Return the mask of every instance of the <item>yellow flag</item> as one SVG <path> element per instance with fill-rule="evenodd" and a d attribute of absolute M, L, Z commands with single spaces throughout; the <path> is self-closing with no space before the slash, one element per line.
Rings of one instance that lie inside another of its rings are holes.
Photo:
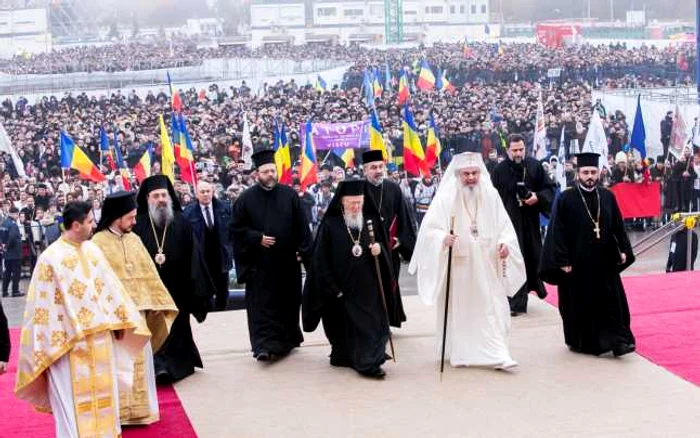
<path fill-rule="evenodd" d="M 175 183 L 174 172 L 175 157 L 173 148 L 164 122 L 162 113 L 159 118 L 161 137 L 161 152 L 162 156 L 161 173 L 169 178 L 173 184 Z"/>

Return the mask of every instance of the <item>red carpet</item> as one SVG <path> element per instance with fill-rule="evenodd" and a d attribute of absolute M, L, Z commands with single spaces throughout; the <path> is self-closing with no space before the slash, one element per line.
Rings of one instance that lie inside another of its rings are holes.
<path fill-rule="evenodd" d="M 54 437 L 54 423 L 51 415 L 36 412 L 28 403 L 15 398 L 13 391 L 16 377 L 17 365 L 17 347 L 19 340 L 19 329 L 10 329 L 13 349 L 8 372 L 0 377 L 0 432 L 0 436 L 7 437 L 33 437 L 37 438 Z M 167 386 L 158 388 L 158 394 L 161 420 L 154 425 L 142 427 L 127 427 L 123 429 L 123 437 L 128 438 L 141 438 L 157 436 L 187 438 L 197 436 L 185 412 L 173 387 Z"/>
<path fill-rule="evenodd" d="M 700 387 L 700 345 L 697 341 L 700 330 L 700 272 L 681 273 L 627 277 L 623 279 L 632 317 L 632 329 L 637 341 L 637 352 L 648 359 Z M 547 299 L 553 306 L 557 304 L 556 288 L 549 287 L 550 294 Z"/>

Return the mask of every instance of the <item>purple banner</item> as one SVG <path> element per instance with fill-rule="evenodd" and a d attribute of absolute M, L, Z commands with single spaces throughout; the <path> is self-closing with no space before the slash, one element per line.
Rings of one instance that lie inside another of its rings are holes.
<path fill-rule="evenodd" d="M 364 121 L 344 123 L 312 123 L 312 130 L 313 140 L 317 150 L 335 150 L 352 148 L 359 149 L 364 149 L 369 148 L 369 120 Z M 306 134 L 306 124 L 301 124 L 300 133 L 300 138 L 304 141 Z"/>

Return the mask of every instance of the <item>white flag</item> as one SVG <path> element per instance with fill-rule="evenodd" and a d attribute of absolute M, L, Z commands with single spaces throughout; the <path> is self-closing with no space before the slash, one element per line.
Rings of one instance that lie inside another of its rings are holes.
<path fill-rule="evenodd" d="M 546 143 L 546 131 L 542 99 L 542 94 L 540 89 L 537 106 L 536 125 L 533 148 L 534 156 L 537 160 L 542 160 L 547 156 Z"/>
<path fill-rule="evenodd" d="M 565 127 L 563 124 L 562 127 L 561 136 L 558 151 L 558 165 L 556 173 L 557 181 L 560 187 L 560 190 L 564 190 L 567 186 L 565 168 L 566 156 L 564 143 L 565 139 Z"/>
<path fill-rule="evenodd" d="M 686 137 L 687 127 L 681 113 L 678 104 L 674 113 L 669 148 L 669 152 L 675 156 L 678 160 L 680 158 L 686 145 L 687 135 Z"/>
<path fill-rule="evenodd" d="M 247 119 L 247 112 L 244 112 L 243 119 L 244 117 L 243 131 L 242 146 L 242 150 L 241 157 L 244 162 L 244 168 L 248 170 L 252 169 L 253 165 L 252 161 L 253 147 L 248 120 Z"/>
<path fill-rule="evenodd" d="M 586 138 L 581 152 L 592 152 L 600 155 L 599 164 L 599 168 L 605 167 L 609 169 L 608 160 L 608 143 L 604 128 L 601 120 L 598 111 L 593 111 Z"/>
<path fill-rule="evenodd" d="M 694 126 L 692 129 L 692 142 L 693 146 L 698 147 L 700 147 L 700 118 L 696 117 Z"/>
<path fill-rule="evenodd" d="M 8 153 L 11 157 L 15 168 L 19 176 L 24 178 L 26 175 L 23 163 L 11 143 L 11 141 L 3 125 L 0 122 L 0 152 Z"/>

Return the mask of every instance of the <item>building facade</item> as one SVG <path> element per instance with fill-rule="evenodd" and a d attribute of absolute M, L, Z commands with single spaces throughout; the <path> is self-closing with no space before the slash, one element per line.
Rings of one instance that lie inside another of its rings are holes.
<path fill-rule="evenodd" d="M 381 44 L 385 42 L 385 22 L 386 6 L 384 0 L 351 1 L 271 0 L 253 0 L 251 4 L 251 28 L 253 45 L 272 43 L 303 44 L 307 42 L 333 41 L 339 43 L 360 42 Z M 490 17 L 489 0 L 402 0 L 402 16 L 404 41 L 418 41 L 425 42 L 462 40 L 466 37 L 480 39 L 497 34 L 498 25 L 488 25 L 489 36 L 486 27 Z"/>

